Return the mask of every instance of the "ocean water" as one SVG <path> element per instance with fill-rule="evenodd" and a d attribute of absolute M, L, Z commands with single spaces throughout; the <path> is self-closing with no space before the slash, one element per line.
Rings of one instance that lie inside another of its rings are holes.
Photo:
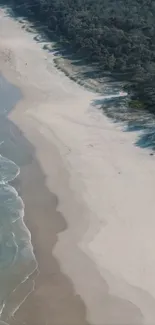
<path fill-rule="evenodd" d="M 10 159 L 11 152 L 6 145 L 6 151 L 5 149 L 5 140 L 7 145 L 10 134 L 8 135 L 9 129 L 9 121 L 6 117 L 10 111 L 22 97 L 20 90 L 11 84 L 0 74 L 0 127 L 0 153 L 4 150 L 9 157 L 9 159 L 0 154 L 0 325 L 9 324 L 10 318 L 15 316 L 15 313 L 34 288 L 34 280 L 32 276 L 37 267 L 37 263 L 33 252 L 33 248 L 31 242 L 31 235 L 24 222 L 24 202 L 10 182 L 17 178 L 20 172 L 20 167 Z"/>

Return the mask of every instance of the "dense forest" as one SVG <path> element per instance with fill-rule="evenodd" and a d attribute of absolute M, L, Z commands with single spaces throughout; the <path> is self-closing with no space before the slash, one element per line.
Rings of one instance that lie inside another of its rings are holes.
<path fill-rule="evenodd" d="M 126 81 L 130 81 L 128 88 L 139 100 L 145 104 L 148 109 L 155 112 L 155 0 L 23 0 L 13 0 L 15 10 L 28 15 L 31 20 L 39 21 L 49 34 L 54 32 L 59 38 L 63 38 L 71 47 L 73 51 L 87 59 L 88 61 L 99 63 L 101 71 L 119 72 L 123 77 L 126 76 Z"/>

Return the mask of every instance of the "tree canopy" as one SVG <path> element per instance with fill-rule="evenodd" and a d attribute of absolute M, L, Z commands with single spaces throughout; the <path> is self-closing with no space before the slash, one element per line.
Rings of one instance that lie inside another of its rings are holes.
<path fill-rule="evenodd" d="M 148 108 L 155 112 L 155 19 L 155 0 L 24 0 L 14 0 L 14 5 L 16 9 L 21 9 L 34 19 L 39 20 L 41 24 L 47 27 L 48 31 L 52 31 L 59 36 L 63 36 L 71 46 L 73 51 L 81 55 L 86 58 L 91 62 L 99 62 L 102 71 L 118 72 L 127 75 L 128 80 L 132 82 L 131 88 L 136 97 L 142 100 L 146 103 Z"/>

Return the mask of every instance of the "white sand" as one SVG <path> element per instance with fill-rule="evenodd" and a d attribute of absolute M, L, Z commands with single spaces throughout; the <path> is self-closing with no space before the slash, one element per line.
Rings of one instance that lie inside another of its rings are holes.
<path fill-rule="evenodd" d="M 70 80 L 61 72 L 56 69 L 53 64 L 53 56 L 42 49 L 42 45 L 33 40 L 34 35 L 24 31 L 19 23 L 4 15 L 3 10 L 0 14 L 0 67 L 5 76 L 15 84 L 21 87 L 24 95 L 24 99 L 10 117 L 23 131 L 25 135 L 36 148 L 37 157 L 46 176 L 49 189 L 57 195 L 59 200 L 59 209 L 63 214 L 68 224 L 68 230 L 59 234 L 59 242 L 55 248 L 54 255 L 59 260 L 62 270 L 69 276 L 73 283 L 76 291 L 83 299 L 87 307 L 87 319 L 94 324 L 155 324 L 155 192 L 155 158 L 149 155 L 147 151 L 135 147 L 134 142 L 137 135 L 122 132 L 121 128 L 113 124 L 99 111 L 91 105 L 98 96 L 84 89 Z M 50 143 L 56 147 L 57 154 L 50 150 Z"/>

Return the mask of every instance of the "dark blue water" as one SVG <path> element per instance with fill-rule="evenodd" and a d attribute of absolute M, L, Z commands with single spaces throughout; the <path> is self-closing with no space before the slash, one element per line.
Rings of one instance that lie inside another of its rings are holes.
<path fill-rule="evenodd" d="M 33 273 L 37 266 L 31 243 L 31 237 L 29 232 L 24 223 L 23 216 L 24 218 L 24 203 L 22 199 L 18 194 L 14 187 L 10 185 L 10 182 L 14 180 L 20 174 L 20 168 L 11 159 L 10 161 L 11 152 L 6 150 L 6 154 L 8 153 L 9 158 L 0 155 L 0 325 L 4 324 L 2 321 L 9 323 L 9 319 L 16 311 L 25 299 L 33 289 L 33 282 L 31 281 L 30 285 L 26 286 L 25 283 L 29 280 L 29 276 Z M 0 125 L 2 126 L 0 129 L 0 154 L 2 146 L 4 148 L 8 138 L 9 127 L 7 115 L 15 106 L 22 97 L 20 90 L 11 84 L 0 74 Z M 7 128 L 5 128 L 6 122 L 7 120 Z"/>

